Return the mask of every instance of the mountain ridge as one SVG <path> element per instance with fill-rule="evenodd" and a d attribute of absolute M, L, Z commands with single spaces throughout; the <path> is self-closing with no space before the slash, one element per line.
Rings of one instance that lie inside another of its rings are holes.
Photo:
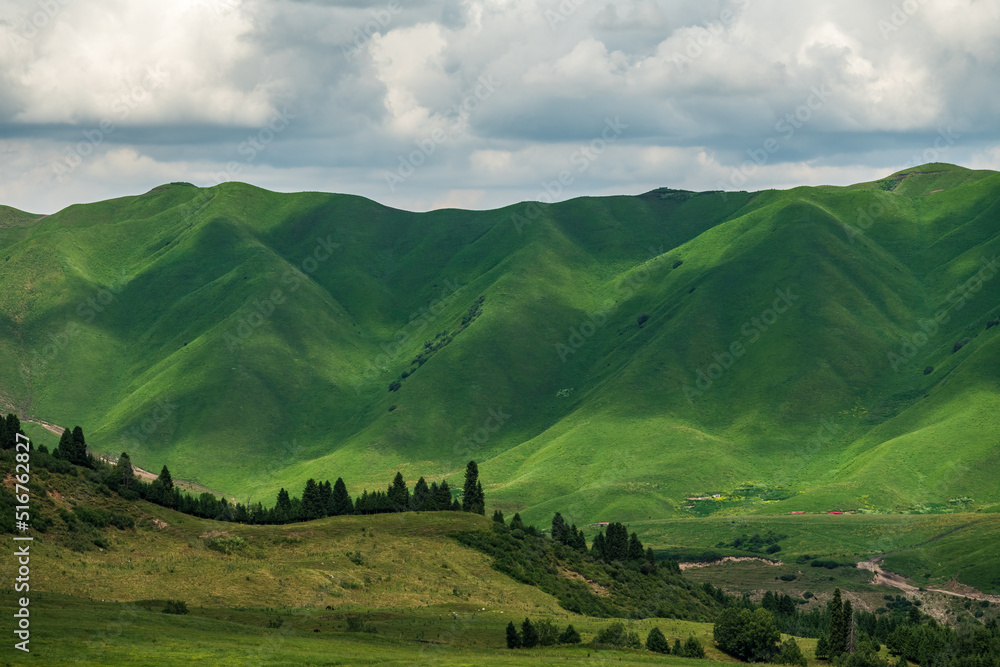
<path fill-rule="evenodd" d="M 175 474 L 240 497 L 269 500 L 280 486 L 298 488 L 306 477 L 381 480 L 388 469 L 458 478 L 469 457 L 480 461 L 488 493 L 504 510 L 521 509 L 532 520 L 555 508 L 578 523 L 604 517 L 684 516 L 686 495 L 730 491 L 747 482 L 796 492 L 786 500 L 748 505 L 738 511 L 822 510 L 837 503 L 880 511 L 910 511 L 965 496 L 984 506 L 1000 500 L 981 469 L 996 457 L 996 350 L 997 285 L 981 266 L 997 256 L 1000 174 L 937 164 L 908 169 L 872 183 L 749 193 L 654 191 L 633 197 L 581 198 L 555 204 L 523 203 L 492 211 L 401 212 L 352 195 L 278 194 L 236 182 L 205 189 L 183 184 L 162 185 L 143 195 L 72 207 L 13 226 L 0 215 L 0 250 L 8 260 L 0 303 L 0 397 L 27 417 L 82 425 L 101 453 L 128 453 L 148 470 L 167 464 Z M 922 331 L 926 340 L 894 369 L 890 357 Z M 946 307 L 951 317 L 929 335 L 920 325 Z M 160 422 L 149 417 L 159 400 L 175 406 Z M 796 297 L 781 314 L 774 307 L 777 290 Z M 464 328 L 460 322 L 482 295 L 481 313 Z M 451 335 L 451 340 L 414 365 L 421 352 Z M 824 426 L 830 441 L 809 444 Z M 960 437 L 960 452 L 940 443 Z M 947 451 L 954 465 L 935 463 Z"/>

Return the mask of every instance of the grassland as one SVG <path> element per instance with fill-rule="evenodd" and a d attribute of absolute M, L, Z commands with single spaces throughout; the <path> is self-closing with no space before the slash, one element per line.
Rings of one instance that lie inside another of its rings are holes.
<path fill-rule="evenodd" d="M 173 183 L 138 196 L 72 207 L 43 218 L 5 210 L 0 245 L 0 403 L 26 417 L 84 429 L 96 453 L 117 455 L 125 449 L 146 470 L 168 464 L 173 474 L 239 498 L 272 502 L 278 488 L 300 489 L 307 478 L 345 478 L 352 493 L 385 485 L 395 471 L 458 484 L 466 461 L 476 458 L 491 505 L 542 523 L 558 510 L 577 525 L 603 520 L 636 522 L 687 516 L 687 496 L 729 492 L 745 483 L 791 491 L 784 500 L 722 511 L 731 514 L 852 509 L 899 513 L 982 509 L 1000 503 L 997 483 L 1000 349 L 996 273 L 984 269 L 1000 249 L 997 225 L 999 174 L 938 164 L 915 168 L 880 183 L 745 193 L 653 193 L 478 212 L 446 210 L 417 215 L 346 195 L 271 193 L 235 182 L 204 189 Z M 454 339 L 420 366 L 410 363 L 444 331 Z M 460 332 L 462 318 L 482 295 L 482 315 Z M 411 371 L 394 393 L 388 385 Z"/>
<path fill-rule="evenodd" d="M 92 602 L 55 594 L 37 595 L 31 656 L 19 657 L 6 645 L 2 651 L 6 664 L 141 664 L 178 665 L 205 662 L 217 665 L 403 665 L 424 664 L 447 665 L 514 665 L 591 664 L 609 661 L 623 665 L 697 665 L 732 664 L 732 660 L 710 648 L 708 660 L 692 660 L 634 650 L 596 649 L 586 646 L 511 651 L 503 647 L 503 630 L 508 620 L 505 616 L 444 609 L 403 614 L 373 613 L 368 621 L 378 634 L 348 632 L 342 615 L 324 611 L 293 609 L 252 609 L 230 610 L 193 608 L 188 616 L 160 614 L 161 602 L 126 604 Z M 710 637 L 711 625 L 679 621 L 654 623 L 668 636 L 685 639 L 691 634 L 705 641 Z M 605 623 L 590 619 L 572 619 L 588 642 Z M 630 627 L 645 637 L 653 622 L 633 622 Z M 280 617 L 281 628 L 267 627 Z"/>

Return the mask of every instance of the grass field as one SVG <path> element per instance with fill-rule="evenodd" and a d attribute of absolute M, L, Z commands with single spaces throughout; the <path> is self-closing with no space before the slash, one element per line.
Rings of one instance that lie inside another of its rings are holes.
<path fill-rule="evenodd" d="M 188 616 L 160 614 L 161 603 L 114 604 L 86 601 L 61 595 L 41 594 L 35 598 L 31 655 L 21 657 L 7 645 L 2 653 L 5 664 L 142 664 L 177 665 L 203 662 L 218 665 L 406 665 L 423 664 L 446 665 L 550 665 L 554 664 L 691 665 L 722 664 L 711 659 L 693 660 L 634 650 L 595 649 L 585 646 L 522 650 L 505 649 L 503 629 L 508 620 L 505 616 L 442 609 L 394 614 L 381 612 L 369 618 L 377 634 L 348 632 L 341 615 L 326 611 L 279 609 L 245 609 L 236 611 L 194 608 Z M 684 639 L 693 634 L 704 642 L 710 638 L 711 625 L 668 621 L 655 623 L 668 637 Z M 572 621 L 587 642 L 607 623 L 573 617 Z M 653 623 L 636 621 L 629 626 L 644 637 Z M 731 660 L 711 648 L 709 657 L 731 664 Z M 281 618 L 281 628 L 267 628 L 267 624 Z"/>

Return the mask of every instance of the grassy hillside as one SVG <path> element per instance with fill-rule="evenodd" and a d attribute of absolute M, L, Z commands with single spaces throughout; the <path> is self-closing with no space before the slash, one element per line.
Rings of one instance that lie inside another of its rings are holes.
<path fill-rule="evenodd" d="M 866 184 L 746 193 L 655 191 L 636 197 L 582 198 L 554 205 L 521 204 L 494 211 L 443 210 L 415 215 L 356 197 L 318 193 L 278 194 L 233 182 L 206 189 L 171 183 L 139 196 L 71 207 L 42 219 L 5 208 L 0 243 L 0 403 L 25 417 L 68 426 L 81 424 L 98 453 L 129 452 L 135 463 L 244 498 L 271 502 L 279 487 L 299 489 L 307 478 L 345 478 L 352 493 L 384 484 L 394 471 L 457 484 L 468 459 L 477 459 L 490 504 L 542 523 L 557 509 L 578 525 L 600 520 L 638 521 L 689 515 L 844 510 L 891 512 L 970 510 L 1000 502 L 997 484 L 1000 334 L 997 271 L 1000 174 L 933 163 Z M 756 492 L 735 502 L 686 501 L 687 496 L 734 493 L 748 483 Z"/>

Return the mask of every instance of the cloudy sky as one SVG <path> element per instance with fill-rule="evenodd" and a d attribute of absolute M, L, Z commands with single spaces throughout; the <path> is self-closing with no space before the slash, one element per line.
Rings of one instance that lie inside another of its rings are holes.
<path fill-rule="evenodd" d="M 447 207 L 488 208 L 529 199 L 553 200 L 583 195 L 643 192 L 659 186 L 693 189 L 753 189 L 867 181 L 915 164 L 940 160 L 979 168 L 1000 168 L 1000 4 L 994 0 L 454 0 L 300 1 L 280 0 L 0 0 L 0 203 L 47 214 L 73 203 L 139 193 L 164 182 L 185 181 L 204 186 L 237 179 L 279 191 L 317 190 L 360 194 L 411 211 Z"/>

